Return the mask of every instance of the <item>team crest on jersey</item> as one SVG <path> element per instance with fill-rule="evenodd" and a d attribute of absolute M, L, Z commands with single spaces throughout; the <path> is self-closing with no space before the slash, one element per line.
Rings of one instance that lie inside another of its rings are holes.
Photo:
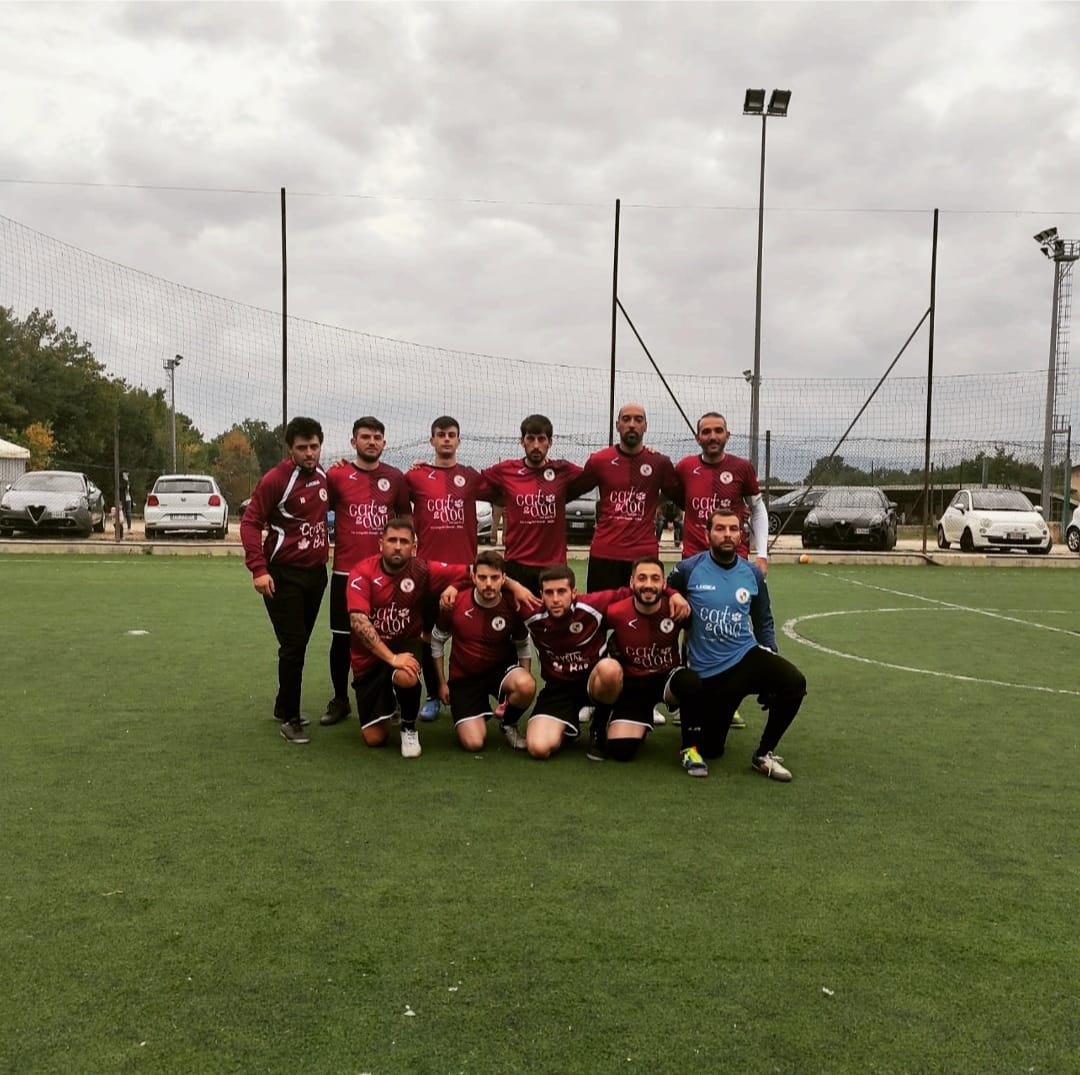
<path fill-rule="evenodd" d="M 664 618 L 659 625 L 660 631 L 665 634 L 671 634 L 675 626 L 674 621 L 670 618 Z"/>
<path fill-rule="evenodd" d="M 729 484 L 734 481 L 734 477 L 730 471 L 722 471 L 719 476 L 720 481 L 725 484 Z"/>
<path fill-rule="evenodd" d="M 546 481 L 553 481 L 555 478 L 555 471 L 551 468 L 546 468 L 543 473 L 543 476 Z"/>
<path fill-rule="evenodd" d="M 401 591 L 406 594 L 414 592 L 415 587 L 415 583 L 413 579 L 410 578 L 406 578 L 401 581 L 400 587 Z"/>
<path fill-rule="evenodd" d="M 384 492 L 388 491 L 390 487 L 390 482 L 386 477 L 378 479 L 377 486 L 380 491 Z"/>
<path fill-rule="evenodd" d="M 569 632 L 573 634 L 578 634 L 582 632 L 585 626 L 580 622 L 574 622 L 569 625 Z"/>
<path fill-rule="evenodd" d="M 491 622 L 492 628 L 497 631 L 501 631 L 505 629 L 507 625 L 505 618 L 501 616 L 496 616 Z"/>
<path fill-rule="evenodd" d="M 454 476 L 453 482 L 456 487 L 460 488 L 464 487 L 466 483 L 466 478 L 462 475 L 459 474 Z"/>
<path fill-rule="evenodd" d="M 642 476 L 647 477 L 651 475 L 653 471 L 652 465 L 646 463 L 642 464 L 639 471 Z"/>
<path fill-rule="evenodd" d="M 746 604 L 750 599 L 750 592 L 745 588 L 740 588 L 736 590 L 735 595 L 736 601 L 740 604 Z"/>

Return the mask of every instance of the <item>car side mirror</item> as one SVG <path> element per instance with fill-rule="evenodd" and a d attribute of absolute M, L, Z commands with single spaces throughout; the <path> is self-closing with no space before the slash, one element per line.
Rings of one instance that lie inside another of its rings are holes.
<path fill-rule="evenodd" d="M 894 512 L 898 511 L 898 502 L 889 501 L 888 505 L 890 510 Z"/>

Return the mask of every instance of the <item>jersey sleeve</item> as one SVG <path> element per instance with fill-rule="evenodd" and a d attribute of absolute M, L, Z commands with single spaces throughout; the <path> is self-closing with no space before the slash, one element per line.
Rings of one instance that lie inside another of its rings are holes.
<path fill-rule="evenodd" d="M 754 572 L 758 582 L 758 594 L 751 599 L 750 611 L 755 637 L 760 644 L 777 653 L 779 652 L 775 633 L 775 627 L 771 609 L 771 602 L 767 583 L 765 577 L 756 564 L 749 564 L 750 569 Z"/>
<path fill-rule="evenodd" d="M 362 568 L 356 568 L 349 576 L 346 589 L 346 604 L 348 613 L 359 612 L 370 617 L 372 607 L 371 600 L 371 578 Z"/>
<path fill-rule="evenodd" d="M 618 589 L 601 591 L 583 595 L 578 599 L 597 610 L 602 616 L 606 614 L 611 605 L 621 600 L 632 597 L 632 590 L 628 587 L 622 587 Z"/>
<path fill-rule="evenodd" d="M 687 566 L 690 561 L 684 560 L 678 563 L 669 574 L 668 579 L 668 585 L 676 592 L 685 597 L 687 592 L 689 577 Z"/>
<path fill-rule="evenodd" d="M 240 521 L 241 540 L 245 551 L 245 563 L 253 577 L 266 574 L 268 567 L 263 548 L 263 529 L 272 511 L 284 488 L 280 481 L 276 470 L 268 473 L 257 485 L 250 502 Z"/>
<path fill-rule="evenodd" d="M 466 588 L 470 583 L 469 565 L 450 564 L 428 561 L 428 592 L 434 594 L 440 593 L 448 587 L 453 586 L 459 590 Z"/>

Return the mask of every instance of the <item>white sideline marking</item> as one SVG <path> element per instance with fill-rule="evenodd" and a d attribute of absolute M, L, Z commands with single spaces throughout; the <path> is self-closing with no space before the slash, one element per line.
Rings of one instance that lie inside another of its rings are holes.
<path fill-rule="evenodd" d="M 915 606 L 909 607 L 844 610 L 809 614 L 786 621 L 782 628 L 784 635 L 801 645 L 829 655 L 870 665 L 917 674 L 963 682 L 995 686 L 1053 694 L 1080 697 L 1080 690 L 1076 690 L 1002 681 L 903 665 L 860 656 L 837 650 L 811 640 L 800 634 L 797 629 L 800 622 L 843 615 L 904 612 L 932 611 Z M 980 614 L 1021 625 L 1077 637 L 1080 633 L 1070 629 L 1054 627 L 1003 614 L 993 610 L 981 609 L 878 586 L 824 572 L 817 573 L 866 588 L 925 602 L 936 607 L 935 611 L 954 611 Z M 1067 610 L 1053 610 L 1053 614 L 1062 614 Z"/>

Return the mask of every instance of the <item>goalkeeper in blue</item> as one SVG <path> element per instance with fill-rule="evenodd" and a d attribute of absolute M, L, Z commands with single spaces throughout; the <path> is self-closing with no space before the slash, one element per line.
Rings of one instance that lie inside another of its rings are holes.
<path fill-rule="evenodd" d="M 687 664 L 702 680 L 702 697 L 714 715 L 695 747 L 705 759 L 723 755 L 727 734 L 739 703 L 748 695 L 756 695 L 769 717 L 751 761 L 753 769 L 771 779 L 786 782 L 793 777 L 775 750 L 798 712 L 806 692 L 806 681 L 799 669 L 779 655 L 766 579 L 757 565 L 737 556 L 743 534 L 740 519 L 731 509 L 713 510 L 707 521 L 708 550 L 681 561 L 669 575 L 668 584 L 687 599 L 692 609 L 687 622 Z"/>

